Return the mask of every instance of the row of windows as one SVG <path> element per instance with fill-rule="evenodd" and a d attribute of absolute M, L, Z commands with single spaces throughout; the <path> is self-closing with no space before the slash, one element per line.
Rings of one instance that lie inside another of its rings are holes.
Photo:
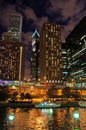
<path fill-rule="evenodd" d="M 8 47 L 10 51 L 11 49 L 9 48 L 15 48 L 13 49 L 15 50 L 16 49 L 17 50 L 21 47 L 19 46 L 15 46 L 15 42 L 14 45 L 10 44 L 8 44 L 0 45 L 0 48 L 5 49 L 7 48 L 8 50 Z"/>

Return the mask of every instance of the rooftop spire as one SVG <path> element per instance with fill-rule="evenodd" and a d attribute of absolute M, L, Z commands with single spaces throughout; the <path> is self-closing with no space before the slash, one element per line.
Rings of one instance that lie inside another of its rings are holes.
<path fill-rule="evenodd" d="M 40 37 L 39 32 L 38 34 L 37 27 L 32 35 L 32 38 L 39 37 Z"/>

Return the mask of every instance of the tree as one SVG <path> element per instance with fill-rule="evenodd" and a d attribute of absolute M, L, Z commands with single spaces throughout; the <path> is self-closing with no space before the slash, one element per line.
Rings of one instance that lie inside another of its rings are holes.
<path fill-rule="evenodd" d="M 66 97 L 70 97 L 71 91 L 70 87 L 65 87 L 64 89 L 63 87 L 62 94 L 65 95 Z"/>
<path fill-rule="evenodd" d="M 82 97 L 81 96 L 77 89 L 74 89 L 73 94 L 72 92 L 72 97 L 73 97 L 77 100 L 78 100 Z"/>
<path fill-rule="evenodd" d="M 32 99 L 31 95 L 28 93 L 26 93 L 25 96 L 25 98 L 30 99 Z"/>
<path fill-rule="evenodd" d="M 14 99 L 15 100 L 18 94 L 18 92 L 14 92 L 12 95 L 12 99 Z"/>
<path fill-rule="evenodd" d="M 9 94 L 5 91 L 0 91 L 0 101 L 4 101 L 8 99 L 9 98 Z"/>
<path fill-rule="evenodd" d="M 25 97 L 24 93 L 21 93 L 21 99 L 23 100 Z"/>
<path fill-rule="evenodd" d="M 66 88 L 63 88 L 62 93 L 63 97 L 66 97 L 67 101 L 68 99 L 69 98 L 79 99 L 80 98 L 80 94 L 76 89 L 68 87 L 64 87 Z"/>
<path fill-rule="evenodd" d="M 63 88 L 62 92 L 62 96 L 64 99 L 65 97 L 68 102 L 68 100 L 71 96 L 71 89 L 68 85 L 67 87 Z"/>
<path fill-rule="evenodd" d="M 8 99 L 10 97 L 9 93 L 8 88 L 7 86 L 0 86 L 0 101 L 4 101 Z"/>

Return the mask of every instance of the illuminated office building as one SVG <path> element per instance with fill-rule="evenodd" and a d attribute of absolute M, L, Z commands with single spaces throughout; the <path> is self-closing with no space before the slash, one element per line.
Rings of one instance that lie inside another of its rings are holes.
<path fill-rule="evenodd" d="M 16 80 L 20 81 L 23 80 L 24 76 L 24 61 L 25 63 L 24 58 L 25 52 L 25 48 L 23 44 L 19 42 L 14 42 L 6 41 L 2 40 L 4 41 L 0 41 L 0 79 L 5 80 Z"/>
<path fill-rule="evenodd" d="M 1 36 L 2 40 L 8 40 L 13 41 L 14 40 L 12 34 L 9 32 L 4 32 L 4 34 L 3 32 Z"/>
<path fill-rule="evenodd" d="M 54 87 L 52 86 L 56 86 L 60 84 L 61 84 L 62 80 L 62 64 L 61 49 L 61 26 L 57 24 L 49 23 L 47 23 L 43 25 L 40 36 L 40 82 L 47 83 L 51 86 Z"/>
<path fill-rule="evenodd" d="M 18 41 L 21 41 L 21 37 L 22 27 L 22 16 L 19 14 L 11 14 L 9 18 L 9 23 L 8 32 L 9 32 L 14 36 L 12 37 Z"/>
<path fill-rule="evenodd" d="M 62 50 L 62 77 L 63 81 L 66 81 L 68 77 L 68 67 L 67 69 L 68 65 L 68 61 L 67 50 L 67 44 L 66 43 L 62 43 L 62 48 L 61 46 Z"/>
<path fill-rule="evenodd" d="M 70 78 L 72 78 L 76 81 L 76 85 L 79 86 L 86 86 L 86 15 L 73 30 L 68 36 L 66 39 L 66 41 L 68 44 L 68 49 L 67 51 L 68 55 L 68 59 L 69 65 L 68 66 L 69 70 Z"/>
<path fill-rule="evenodd" d="M 31 55 L 31 80 L 35 82 L 37 82 L 39 78 L 39 40 L 40 36 L 37 30 L 36 29 L 32 36 L 32 41 L 31 48 L 32 46 Z"/>

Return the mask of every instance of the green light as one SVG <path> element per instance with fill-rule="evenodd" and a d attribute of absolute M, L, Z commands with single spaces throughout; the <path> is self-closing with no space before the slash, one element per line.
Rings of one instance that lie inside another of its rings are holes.
<path fill-rule="evenodd" d="M 15 115 L 13 114 L 11 115 L 9 115 L 8 118 L 11 122 L 12 121 L 15 119 Z"/>
<path fill-rule="evenodd" d="M 75 111 L 74 110 L 73 115 L 74 119 L 79 119 L 80 117 L 80 116 L 79 112 Z"/>

